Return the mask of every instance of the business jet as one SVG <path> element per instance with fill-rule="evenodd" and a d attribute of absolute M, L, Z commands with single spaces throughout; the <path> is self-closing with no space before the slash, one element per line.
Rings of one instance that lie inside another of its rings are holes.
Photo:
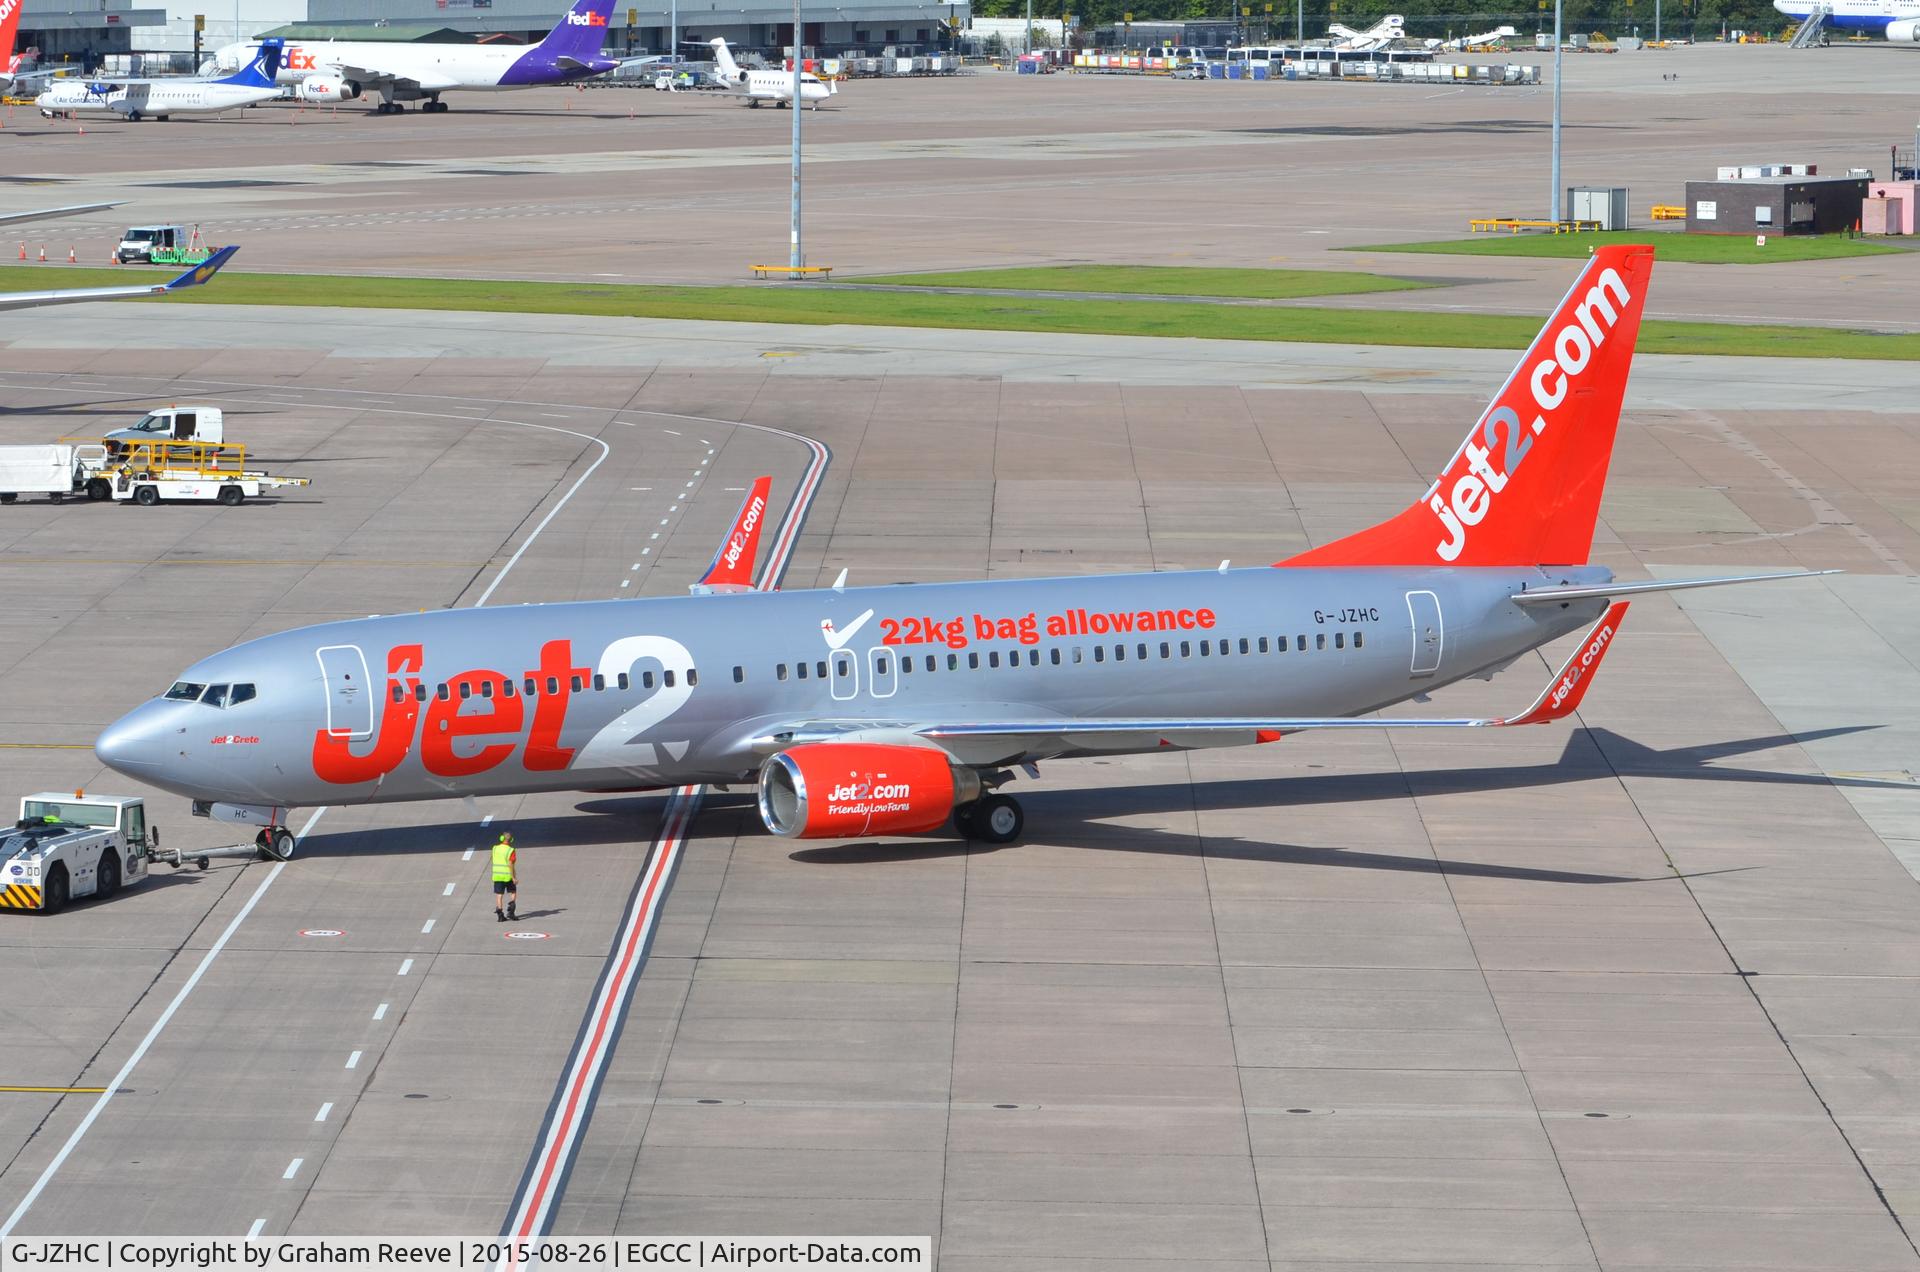
<path fill-rule="evenodd" d="M 784 108 L 791 105 L 793 97 L 793 72 L 785 69 L 745 69 L 736 63 L 725 40 L 717 37 L 709 42 L 714 51 L 715 68 L 710 74 L 711 81 L 730 92 L 743 97 L 748 107 L 757 108 L 765 101 Z M 803 71 L 801 75 L 801 94 L 804 102 L 819 110 L 819 103 L 836 94 L 836 84 Z"/>
<path fill-rule="evenodd" d="M 210 114 L 245 107 L 277 97 L 280 91 L 273 79 L 283 50 L 281 40 L 265 40 L 255 58 L 245 68 L 220 80 L 188 77 L 108 81 L 58 80 L 34 100 L 37 108 L 48 118 L 98 112 L 117 113 L 134 122 L 149 115 L 163 121 L 175 114 Z"/>
<path fill-rule="evenodd" d="M 277 82 L 293 88 L 299 100 L 319 104 L 335 104 L 377 94 L 376 114 L 402 113 L 405 101 L 422 101 L 423 112 L 445 112 L 450 108 L 440 97 L 448 91 L 499 91 L 566 84 L 610 72 L 623 63 L 601 55 L 614 0 L 576 0 L 543 40 L 532 47 L 466 44 L 346 42 L 291 43 Z M 258 42 L 228 45 L 215 52 L 216 66 L 237 65 Z"/>
<path fill-rule="evenodd" d="M 77 288 L 0 293 L 0 310 L 22 309 L 47 305 L 138 298 L 165 295 L 200 286 L 211 280 L 239 249 L 236 244 L 218 250 L 207 260 L 166 281 L 137 285 L 94 288 Z"/>
<path fill-rule="evenodd" d="M 1881 36 L 1891 42 L 1920 43 L 1920 0 L 1774 0 L 1774 9 L 1802 23 L 1816 12 L 1824 14 L 1825 26 L 1844 31 L 1857 31 Z"/>
<path fill-rule="evenodd" d="M 1337 23 L 1329 24 L 1329 35 L 1337 38 L 1336 49 L 1358 51 L 1368 51 L 1381 48 L 1405 38 L 1404 17 L 1398 14 L 1387 14 L 1379 23 L 1363 32 Z"/>
<path fill-rule="evenodd" d="M 1636 595 L 1750 580 L 1715 577 L 1623 583 L 1588 558 L 1653 261 L 1652 247 L 1600 247 L 1433 485 L 1394 518 L 1265 568 L 771 592 L 739 589 L 751 576 L 766 500 L 758 483 L 693 596 L 418 612 L 329 623 L 255 639 L 194 662 L 164 693 L 107 727 L 94 748 L 118 772 L 195 800 L 195 812 L 260 829 L 262 851 L 289 854 L 288 809 L 550 791 L 615 791 L 699 783 L 752 785 L 768 830 L 797 838 L 920 835 L 952 822 L 963 835 L 998 844 L 1015 840 L 1025 824 L 1020 804 L 1000 788 L 1043 761 L 1271 742 L 1294 735 L 1357 729 L 1463 730 L 1549 723 L 1577 709 Z M 1585 630 L 1572 654 L 1529 707 L 1504 717 L 1394 718 L 1369 714 L 1467 677 L 1488 678 L 1542 644 Z"/>

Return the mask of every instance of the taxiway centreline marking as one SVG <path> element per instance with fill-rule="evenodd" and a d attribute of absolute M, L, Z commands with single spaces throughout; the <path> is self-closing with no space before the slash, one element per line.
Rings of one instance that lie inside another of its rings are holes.
<path fill-rule="evenodd" d="M 326 1121 L 333 1107 L 333 1102 L 326 1102 L 321 1105 L 313 1120 L 317 1123 L 322 1123 Z"/>
<path fill-rule="evenodd" d="M 268 872 L 266 877 L 210 948 L 117 1073 L 0 1228 L 0 1239 L 12 1232 L 108 1104 L 131 1077 L 133 1071 L 265 893 L 285 867 L 286 862 L 277 862 Z M 327 809 L 323 806 L 315 811 L 295 839 L 301 840 Z"/>
<path fill-rule="evenodd" d="M 251 1239 L 259 1236 L 263 1229 L 266 1221 L 264 1217 L 255 1220 L 247 1232 L 247 1237 Z"/>

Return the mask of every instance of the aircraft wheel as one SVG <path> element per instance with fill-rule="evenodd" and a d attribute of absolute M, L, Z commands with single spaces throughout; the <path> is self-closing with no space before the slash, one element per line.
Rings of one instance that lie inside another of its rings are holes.
<path fill-rule="evenodd" d="M 41 914 L 54 914 L 64 908 L 69 898 L 69 880 L 65 865 L 55 865 L 43 885 Z"/>
<path fill-rule="evenodd" d="M 0 504 L 11 504 L 15 502 L 17 498 L 16 493 L 0 493 Z"/>
<path fill-rule="evenodd" d="M 295 847 L 294 836 L 284 827 L 273 827 L 262 831 L 256 839 L 261 859 L 265 860 L 288 861 L 293 854 Z"/>
<path fill-rule="evenodd" d="M 994 794 L 983 798 L 976 803 L 970 820 L 973 836 L 988 844 L 1008 844 L 1018 839 L 1024 827 L 1024 815 L 1020 805 L 1013 797 L 1001 794 Z"/>
<path fill-rule="evenodd" d="M 140 122 L 143 117 L 141 113 L 137 111 L 130 111 L 127 117 L 130 122 Z"/>
<path fill-rule="evenodd" d="M 971 840 L 977 837 L 977 830 L 974 823 L 974 817 L 977 810 L 977 801 L 955 805 L 952 815 L 953 824 L 956 831 L 962 838 Z"/>
<path fill-rule="evenodd" d="M 149 485 L 143 485 L 136 488 L 135 493 L 135 502 L 142 506 L 155 506 L 161 501 L 156 487 Z"/>
<path fill-rule="evenodd" d="M 245 498 L 244 493 L 240 486 L 231 484 L 222 486 L 217 495 L 217 499 L 220 504 L 226 506 L 238 506 L 242 504 Z"/>
<path fill-rule="evenodd" d="M 88 480 L 85 487 L 87 498 L 91 501 L 97 502 L 111 500 L 111 485 L 106 479 L 96 477 Z"/>
<path fill-rule="evenodd" d="M 97 869 L 95 899 L 103 901 L 109 899 L 118 891 L 121 881 L 121 870 L 117 850 L 110 848 L 103 852 Z"/>

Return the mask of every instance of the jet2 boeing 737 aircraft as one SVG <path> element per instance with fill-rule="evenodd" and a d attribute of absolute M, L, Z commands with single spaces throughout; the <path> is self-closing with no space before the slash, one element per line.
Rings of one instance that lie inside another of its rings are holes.
<path fill-rule="evenodd" d="M 163 695 L 108 727 L 95 749 L 113 769 L 198 801 L 197 812 L 260 827 L 265 850 L 289 853 L 288 808 L 561 790 L 599 791 L 756 782 L 763 821 L 780 836 L 845 837 L 929 833 L 950 819 L 969 837 L 1008 843 L 1022 831 L 1021 807 L 999 789 L 1024 768 L 1055 758 L 1272 742 L 1292 733 L 1353 728 L 1473 729 L 1554 721 L 1576 709 L 1634 594 L 1746 580 L 1714 579 L 1621 583 L 1587 561 L 1652 264 L 1651 247 L 1601 247 L 1432 486 L 1395 518 L 1269 568 L 780 592 L 740 591 L 751 578 L 767 487 L 755 486 L 723 551 L 692 596 L 456 610 L 342 621 L 255 639 L 197 662 Z M 1531 649 L 1587 627 L 1571 658 L 1528 710 L 1508 718 L 1356 718 L 1468 676 L 1489 676 Z"/>

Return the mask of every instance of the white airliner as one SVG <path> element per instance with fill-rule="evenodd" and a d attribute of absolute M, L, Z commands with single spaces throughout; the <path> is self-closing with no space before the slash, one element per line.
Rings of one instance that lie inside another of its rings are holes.
<path fill-rule="evenodd" d="M 281 40 L 265 40 L 256 58 L 243 69 L 223 79 L 169 78 L 112 81 L 58 80 L 35 99 L 35 106 L 48 118 L 88 113 L 115 113 L 135 122 L 149 115 L 162 121 L 175 114 L 211 114 L 254 105 L 280 95 L 274 77 L 282 51 Z"/>
<path fill-rule="evenodd" d="M 711 74 L 713 81 L 729 91 L 743 97 L 749 107 L 758 108 L 764 100 L 782 108 L 791 105 L 793 94 L 793 76 L 790 69 L 745 69 L 736 64 L 724 38 L 715 38 L 710 41 L 717 67 Z M 801 72 L 802 99 L 818 111 L 819 103 L 836 94 L 836 85 L 829 81 L 822 81 L 814 74 Z"/>
<path fill-rule="evenodd" d="M 622 63 L 601 55 L 614 0 L 576 0 L 541 42 L 532 46 L 428 43 L 292 42 L 276 79 L 307 103 L 332 104 L 378 94 L 375 114 L 402 113 L 406 101 L 421 100 L 424 112 L 444 112 L 450 108 L 440 97 L 446 91 L 497 91 L 571 83 L 612 71 Z M 256 42 L 226 45 L 215 53 L 215 63 L 222 68 L 239 65 Z"/>
<path fill-rule="evenodd" d="M 1828 28 L 1877 34 L 1892 42 L 1920 43 L 1920 0 L 1774 0 L 1774 8 L 1781 13 L 1803 22 L 1815 12 L 1823 13 Z"/>
<path fill-rule="evenodd" d="M 1339 42 L 1335 47 L 1343 50 L 1366 51 L 1377 49 L 1405 38 L 1404 17 L 1398 14 L 1388 14 L 1378 23 L 1365 31 L 1358 31 L 1338 23 L 1330 24 L 1328 29 L 1330 35 L 1338 38 Z"/>
<path fill-rule="evenodd" d="M 1486 32 L 1465 36 L 1443 42 L 1435 41 L 1428 41 L 1428 46 L 1441 48 L 1450 51 L 1493 45 L 1516 36 L 1516 29 L 1510 25 L 1502 25 Z"/>

